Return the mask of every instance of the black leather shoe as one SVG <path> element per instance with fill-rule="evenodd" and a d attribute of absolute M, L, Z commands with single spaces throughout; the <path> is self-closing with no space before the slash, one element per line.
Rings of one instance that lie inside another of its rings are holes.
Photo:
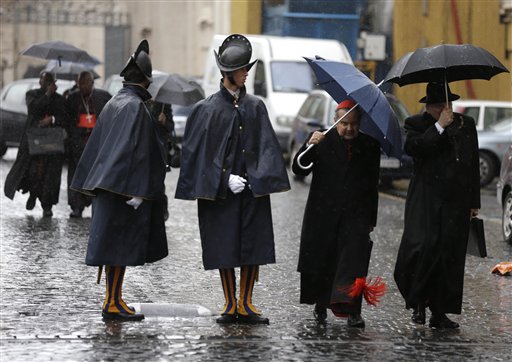
<path fill-rule="evenodd" d="M 325 307 L 321 306 L 318 304 L 316 304 L 314 309 L 313 314 L 315 318 L 318 323 L 323 323 L 326 321 L 327 315 L 327 311 Z"/>
<path fill-rule="evenodd" d="M 82 216 L 82 210 L 78 209 L 74 208 L 76 209 L 73 209 L 69 216 L 72 218 L 81 218 Z"/>
<path fill-rule="evenodd" d="M 43 212 L 43 217 L 52 217 L 53 215 L 53 213 L 51 209 L 44 209 Z"/>
<path fill-rule="evenodd" d="M 31 194 L 28 199 L 26 203 L 26 209 L 28 210 L 32 210 L 34 209 L 37 198 L 38 197 L 34 196 Z"/>
<path fill-rule="evenodd" d="M 448 329 L 454 329 L 459 328 L 459 324 L 451 320 L 443 313 L 439 314 L 436 314 L 431 317 L 429 321 L 429 327 L 431 328 Z"/>
<path fill-rule="evenodd" d="M 140 321 L 144 319 L 145 318 L 143 314 L 134 314 L 122 313 L 118 313 L 104 312 L 103 310 L 102 315 L 103 319 L 106 320 L 128 321 Z"/>
<path fill-rule="evenodd" d="M 235 314 L 224 314 L 217 318 L 216 321 L 217 323 L 222 324 L 233 324 L 237 322 L 237 315 Z"/>
<path fill-rule="evenodd" d="M 238 323 L 243 324 L 264 324 L 268 325 L 269 323 L 269 319 L 255 314 L 243 315 L 239 314 L 238 317 Z"/>
<path fill-rule="evenodd" d="M 414 310 L 412 314 L 411 319 L 414 323 L 423 325 L 425 324 L 426 316 L 426 312 L 424 307 L 419 306 L 419 307 L 414 308 Z"/>
<path fill-rule="evenodd" d="M 348 317 L 347 322 L 348 327 L 363 328 L 365 327 L 365 322 L 363 318 L 362 318 L 360 314 L 350 314 Z"/>

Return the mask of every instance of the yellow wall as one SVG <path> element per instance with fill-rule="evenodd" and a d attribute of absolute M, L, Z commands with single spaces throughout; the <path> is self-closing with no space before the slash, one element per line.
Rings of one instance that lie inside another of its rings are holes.
<path fill-rule="evenodd" d="M 455 26 L 452 20 L 451 0 L 427 0 L 423 1 L 401 0 L 395 0 L 394 17 L 394 51 L 395 61 L 403 55 L 420 47 L 432 46 L 444 43 L 457 43 Z M 456 0 L 461 33 L 463 43 L 469 43 L 484 48 L 497 57 L 499 61 L 509 69 L 512 69 L 512 55 L 505 59 L 506 40 L 505 31 L 509 32 L 509 40 L 512 35 L 512 24 L 500 24 L 499 19 L 500 0 Z M 490 81 L 482 80 L 472 80 L 471 82 L 477 99 L 512 101 L 512 85 L 510 73 L 503 73 L 493 77 Z M 396 87 L 396 94 L 406 105 L 412 113 L 418 112 L 422 108 L 418 101 L 424 95 L 426 83 Z M 468 99 L 469 95 L 467 86 L 465 81 L 450 82 L 452 92 L 459 94 L 462 99 Z"/>
<path fill-rule="evenodd" d="M 251 34 L 261 34 L 262 8 L 261 0 L 231 0 L 231 27 L 232 33 Z"/>

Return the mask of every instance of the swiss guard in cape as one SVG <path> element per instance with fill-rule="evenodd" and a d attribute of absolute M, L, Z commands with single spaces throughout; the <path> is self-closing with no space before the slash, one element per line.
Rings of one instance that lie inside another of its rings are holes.
<path fill-rule="evenodd" d="M 274 238 L 269 194 L 289 190 L 290 186 L 279 143 L 272 128 L 266 108 L 262 100 L 246 93 L 245 82 L 248 72 L 256 61 L 251 62 L 252 48 L 247 38 L 237 33 L 226 38 L 215 55 L 222 77 L 219 91 L 196 105 L 188 119 L 184 136 L 180 174 L 176 191 L 176 199 L 198 200 L 198 215 L 203 254 L 203 263 L 206 270 L 219 269 L 225 300 L 225 304 L 217 323 L 269 324 L 269 320 L 263 317 L 252 303 L 253 286 L 258 277 L 259 266 L 275 262 Z M 235 267 L 240 267 L 239 297 L 237 301 Z"/>
<path fill-rule="evenodd" d="M 92 209 L 92 219 L 86 258 L 86 265 L 101 267 L 105 265 L 106 279 L 106 296 L 102 312 L 104 319 L 128 320 L 141 320 L 145 316 L 137 313 L 122 300 L 122 285 L 126 266 L 134 266 L 157 261 L 167 256 L 168 252 L 162 203 L 165 188 L 164 181 L 166 172 L 165 149 L 155 124 L 144 102 L 152 98 L 147 89 L 151 81 L 152 68 L 148 42 L 143 39 L 120 74 L 124 77 L 123 88 L 106 104 L 97 121 L 76 170 L 71 186 L 75 190 L 93 196 Z"/>

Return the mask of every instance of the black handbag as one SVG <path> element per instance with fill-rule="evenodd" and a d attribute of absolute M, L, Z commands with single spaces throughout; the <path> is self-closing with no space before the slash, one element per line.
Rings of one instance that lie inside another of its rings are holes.
<path fill-rule="evenodd" d="M 487 256 L 485 236 L 484 229 L 483 220 L 479 218 L 475 217 L 471 219 L 470 224 L 467 251 L 468 254 L 481 257 L 485 257 Z"/>
<path fill-rule="evenodd" d="M 27 130 L 27 137 L 29 152 L 30 155 L 64 154 L 65 150 L 65 139 L 67 138 L 67 134 L 64 128 L 58 127 L 45 127 L 43 128 L 31 128 Z"/>

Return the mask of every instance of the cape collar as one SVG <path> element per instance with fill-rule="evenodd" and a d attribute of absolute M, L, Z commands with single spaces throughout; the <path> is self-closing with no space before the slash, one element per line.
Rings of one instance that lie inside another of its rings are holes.
<path fill-rule="evenodd" d="M 140 86 L 133 84 L 127 84 L 125 83 L 120 91 L 121 92 L 127 92 L 136 94 L 137 96 L 141 98 L 143 102 L 144 102 L 152 98 L 151 94 L 144 88 Z"/>
<path fill-rule="evenodd" d="M 231 103 L 235 100 L 234 96 L 230 93 L 228 89 L 224 86 L 222 82 L 220 84 L 220 90 L 222 97 Z M 237 102 L 238 103 L 240 103 L 246 94 L 246 90 L 245 86 L 239 89 L 239 96 Z"/>

